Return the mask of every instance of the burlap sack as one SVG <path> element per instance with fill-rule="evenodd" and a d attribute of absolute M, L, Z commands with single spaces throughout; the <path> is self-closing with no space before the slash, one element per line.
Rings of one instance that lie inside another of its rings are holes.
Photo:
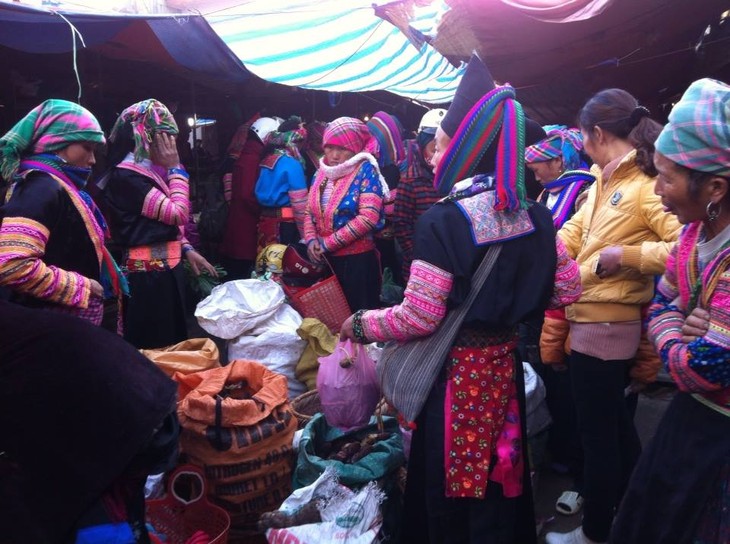
<path fill-rule="evenodd" d="M 173 376 L 177 372 L 184 374 L 189 374 L 221 366 L 220 361 L 219 351 L 215 343 L 210 338 L 192 338 L 177 344 L 157 349 L 144 349 L 139 351 L 154 363 L 169 376 Z"/>
<path fill-rule="evenodd" d="M 288 401 L 286 376 L 271 371 L 259 363 L 243 360 L 237 360 L 224 367 L 185 376 L 178 373 L 175 377 L 179 384 L 179 397 L 178 414 L 182 428 L 181 449 L 189 461 L 204 468 L 211 500 L 226 509 L 231 516 L 231 536 L 244 537 L 253 533 L 258 519 L 263 512 L 275 510 L 291 492 L 291 473 L 293 461 L 292 440 L 298 425 Z"/>

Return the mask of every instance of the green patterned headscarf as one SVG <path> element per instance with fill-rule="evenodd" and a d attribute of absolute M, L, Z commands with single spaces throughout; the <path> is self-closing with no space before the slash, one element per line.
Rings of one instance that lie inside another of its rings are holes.
<path fill-rule="evenodd" d="M 23 157 L 42 153 L 52 153 L 78 142 L 105 143 L 103 132 L 98 121 L 90 111 L 75 103 L 59 99 L 51 99 L 45 101 L 32 110 L 9 130 L 0 140 L 0 174 L 7 182 L 13 178 Z"/>
<path fill-rule="evenodd" d="M 730 86 L 725 83 L 711 79 L 705 78 L 692 83 L 682 97 L 676 104 L 669 115 L 668 122 L 656 140 L 655 149 L 672 161 L 689 169 L 727 177 L 730 176 Z"/>
<path fill-rule="evenodd" d="M 109 137 L 110 142 L 115 142 L 119 137 L 122 127 L 126 124 L 131 124 L 134 143 L 134 154 L 135 162 L 140 162 L 145 159 L 149 159 L 150 145 L 156 132 L 163 132 L 175 135 L 179 133 L 177 124 L 173 116 L 164 104 L 154 99 L 147 99 L 130 106 L 123 111 L 116 121 Z"/>

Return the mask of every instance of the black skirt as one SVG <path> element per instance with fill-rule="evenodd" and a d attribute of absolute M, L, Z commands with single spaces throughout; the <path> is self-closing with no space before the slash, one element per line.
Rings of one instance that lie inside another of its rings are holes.
<path fill-rule="evenodd" d="M 650 445 L 640 457 L 619 510 L 612 532 L 610 542 L 617 544 L 674 544 L 693 543 L 706 505 L 716 488 L 716 480 L 730 459 L 730 418 L 695 400 L 689 393 L 678 393 L 667 410 Z"/>
<path fill-rule="evenodd" d="M 184 298 L 185 279 L 183 265 L 179 265 L 170 270 L 131 273 L 127 276 L 131 296 L 124 303 L 124 338 L 138 349 L 153 349 L 172 345 L 187 339 L 187 331 Z"/>
<path fill-rule="evenodd" d="M 380 308 L 381 275 L 378 255 L 375 249 L 358 254 L 335 257 L 330 255 L 327 258 L 340 284 L 352 312 L 362 309 L 375 309 Z"/>

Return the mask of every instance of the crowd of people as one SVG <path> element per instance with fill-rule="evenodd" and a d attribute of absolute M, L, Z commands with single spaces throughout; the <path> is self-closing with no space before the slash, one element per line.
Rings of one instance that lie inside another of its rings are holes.
<path fill-rule="evenodd" d="M 472 301 L 413 428 L 401 532 L 403 542 L 526 544 L 537 541 L 527 441 L 523 361 L 526 357 L 543 378 L 553 420 L 549 448 L 554 465 L 565 464 L 575 484 L 556 501 L 560 513 L 583 513 L 581 525 L 569 533 L 547 533 L 547 544 L 678 542 L 716 544 L 730 541 L 730 213 L 730 85 L 706 78 L 692 83 L 663 126 L 627 90 L 607 89 L 592 95 L 577 114 L 577 127 L 542 125 L 526 116 L 515 89 L 498 85 L 476 54 L 470 61 L 450 107 L 426 112 L 415 132 L 409 134 L 395 115 L 379 111 L 367 121 L 344 116 L 327 122 L 255 116 L 237 130 L 220 168 L 228 212 L 217 253 L 232 280 L 251 277 L 258 254 L 273 244 L 297 246 L 314 267 L 328 267 L 338 280 L 352 314 L 343 324 L 339 337 L 362 343 L 412 340 L 440 333 L 444 318 L 466 301 L 476 273 L 491 247 L 500 247 L 496 262 Z M 187 339 L 184 263 L 194 272 L 217 276 L 217 270 L 185 236 L 191 212 L 189 175 L 176 150 L 177 123 L 165 104 L 151 98 L 131 105 L 120 114 L 106 137 L 94 114 L 77 104 L 53 98 L 37 106 L 0 139 L 0 174 L 8 186 L 0 213 L 0 419 L 11 432 L 0 437 L 0 511 L 14 517 L 15 529 L 31 542 L 69 542 L 99 520 L 118 521 L 118 503 L 127 509 L 134 541 L 147 543 L 140 500 L 142 475 L 171 464 L 177 428 L 171 384 L 132 348 L 159 348 Z M 88 471 L 68 455 L 58 469 L 69 477 L 84 474 L 58 510 L 37 492 L 43 478 L 57 478 L 42 466 L 41 443 L 20 433 L 24 425 L 42 425 L 37 404 L 48 383 L 64 384 L 74 373 L 85 374 L 74 401 L 54 415 L 90 464 Z M 639 391 L 654 380 L 662 364 L 679 390 L 644 453 L 633 421 Z M 386 267 L 404 290 L 403 301 L 383 308 L 382 279 Z M 543 190 L 534 201 L 527 196 L 526 181 L 532 174 Z M 89 175 L 104 145 L 106 169 L 94 180 Z M 103 329 L 105 307 L 115 308 L 116 323 Z M 106 383 L 104 371 L 118 376 L 117 387 Z M 113 392 L 94 391 L 95 379 Z M 42 361 L 54 366 L 54 372 L 38 370 Z M 37 393 L 21 399 L 24 386 Z"/>

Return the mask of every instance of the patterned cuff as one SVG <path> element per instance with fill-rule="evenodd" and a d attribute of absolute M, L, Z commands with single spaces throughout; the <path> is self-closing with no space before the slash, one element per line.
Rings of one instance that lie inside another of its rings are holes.
<path fill-rule="evenodd" d="M 182 165 L 178 165 L 178 166 L 170 168 L 167 171 L 167 176 L 169 177 L 175 175 L 179 175 L 187 179 L 189 178 L 189 174 L 186 171 Z"/>
<path fill-rule="evenodd" d="M 363 328 L 362 317 L 366 310 L 362 309 L 357 311 L 353 315 L 353 333 L 357 341 L 364 344 L 367 340 Z"/>
<path fill-rule="evenodd" d="M 182 254 L 185 255 L 190 251 L 195 249 L 194 248 L 193 246 L 189 244 L 186 244 L 182 246 Z"/>

